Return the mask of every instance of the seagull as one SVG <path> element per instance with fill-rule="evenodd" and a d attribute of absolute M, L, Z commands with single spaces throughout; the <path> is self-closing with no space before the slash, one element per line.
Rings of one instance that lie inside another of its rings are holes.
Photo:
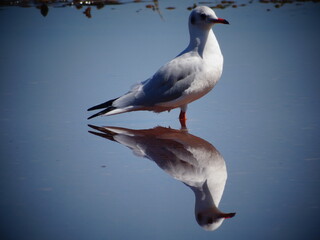
<path fill-rule="evenodd" d="M 99 116 L 106 116 L 128 112 L 142 110 L 157 112 L 169 111 L 176 108 L 180 108 L 179 120 L 182 126 L 186 126 L 186 113 L 188 104 L 202 97 L 210 91 L 211 91 L 221 77 L 223 66 L 223 57 L 217 40 L 212 30 L 213 25 L 218 23 L 225 24 L 230 24 L 227 20 L 217 17 L 215 13 L 211 8 L 204 6 L 199 6 L 191 11 L 188 22 L 190 37 L 190 42 L 186 49 L 173 59 L 164 65 L 150 78 L 132 87 L 132 89 L 125 94 L 119 97 L 89 108 L 88 111 L 103 109 L 99 112 L 89 117 L 89 119 Z"/>

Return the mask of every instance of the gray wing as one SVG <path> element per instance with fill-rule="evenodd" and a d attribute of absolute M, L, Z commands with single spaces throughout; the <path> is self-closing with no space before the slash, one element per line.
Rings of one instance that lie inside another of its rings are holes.
<path fill-rule="evenodd" d="M 198 69 L 194 66 L 200 66 L 196 63 L 200 59 L 197 57 L 186 57 L 185 54 L 174 59 L 162 67 L 155 73 L 153 77 L 143 82 L 142 90 L 144 97 L 137 99 L 138 102 L 135 104 L 139 105 L 139 100 L 146 106 L 146 102 L 150 106 L 163 102 L 168 102 L 176 99 L 182 96 L 182 95 L 191 85 L 195 78 Z"/>

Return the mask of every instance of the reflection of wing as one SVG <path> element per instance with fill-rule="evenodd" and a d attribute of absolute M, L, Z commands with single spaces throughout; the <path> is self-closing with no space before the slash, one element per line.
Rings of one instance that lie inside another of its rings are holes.
<path fill-rule="evenodd" d="M 161 127 L 145 130 L 134 130 L 122 128 L 108 127 L 96 127 L 89 125 L 93 128 L 101 132 L 99 133 L 91 132 L 95 134 L 117 142 L 126 146 L 132 150 L 135 155 L 153 160 L 157 165 L 173 177 L 191 186 L 198 186 L 203 184 L 209 176 L 210 171 L 218 165 L 224 165 L 224 160 L 216 149 L 208 142 L 198 137 L 192 135 L 184 131 Z"/>
<path fill-rule="evenodd" d="M 177 130 L 169 128 L 157 127 L 152 129 L 142 130 L 136 130 L 113 127 L 97 127 L 90 125 L 89 126 L 101 132 L 90 132 L 94 134 L 122 144 L 131 149 L 135 155 L 147 158 L 154 161 L 158 166 L 175 179 L 180 180 L 193 190 L 196 198 L 195 211 L 197 222 L 204 228 L 208 230 L 213 230 L 219 227 L 225 218 L 233 217 L 236 213 L 223 213 L 218 208 L 224 189 L 227 177 L 227 173 L 224 159 L 220 154 L 210 143 L 183 130 Z"/>

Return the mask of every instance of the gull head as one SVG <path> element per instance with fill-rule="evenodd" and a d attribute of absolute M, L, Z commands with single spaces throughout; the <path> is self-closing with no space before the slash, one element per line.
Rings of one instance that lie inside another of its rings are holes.
<path fill-rule="evenodd" d="M 213 231 L 219 228 L 222 224 L 225 219 L 231 218 L 235 216 L 237 214 L 235 213 L 224 213 L 219 210 L 219 209 L 212 207 L 214 208 L 208 209 L 206 209 L 200 212 L 196 213 L 196 219 L 199 225 L 204 229 L 208 231 Z"/>
<path fill-rule="evenodd" d="M 218 23 L 225 24 L 229 24 L 229 22 L 227 20 L 220 18 L 217 17 L 215 13 L 211 8 L 204 6 L 199 6 L 192 10 L 192 11 L 189 18 L 189 27 L 197 27 L 203 29 L 211 29 L 214 24 Z"/>

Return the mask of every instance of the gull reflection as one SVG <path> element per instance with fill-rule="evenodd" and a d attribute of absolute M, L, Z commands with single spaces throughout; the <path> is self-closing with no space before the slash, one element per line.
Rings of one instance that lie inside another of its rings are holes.
<path fill-rule="evenodd" d="M 131 149 L 135 155 L 147 158 L 155 162 L 164 171 L 174 178 L 182 182 L 187 186 L 192 189 L 195 195 L 195 217 L 198 224 L 206 230 L 215 230 L 220 227 L 224 219 L 233 217 L 236 213 L 224 213 L 218 207 L 223 194 L 227 178 L 226 164 L 222 156 L 214 146 L 208 142 L 200 138 L 190 134 L 186 129 L 178 130 L 169 128 L 159 127 L 143 130 L 136 130 L 117 127 L 100 127 L 88 125 L 98 131 L 89 131 L 90 133 L 119 143 Z"/>

